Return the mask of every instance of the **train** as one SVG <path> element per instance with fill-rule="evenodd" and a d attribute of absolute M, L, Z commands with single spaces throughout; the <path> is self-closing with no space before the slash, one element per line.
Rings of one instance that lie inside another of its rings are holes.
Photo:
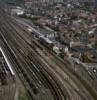
<path fill-rule="evenodd" d="M 39 42 L 46 46 L 47 47 L 53 47 L 53 42 L 43 35 L 39 32 L 33 28 L 28 28 L 28 30 L 32 33 L 34 37 L 38 38 Z"/>
<path fill-rule="evenodd" d="M 60 54 L 61 52 L 59 48 L 57 46 L 57 49 L 55 49 L 56 46 L 54 44 L 51 40 L 43 35 L 35 29 L 33 28 L 31 28 L 29 29 L 33 36 L 38 39 L 39 42 L 43 45 L 51 50 L 57 54 Z"/>
<path fill-rule="evenodd" d="M 52 41 L 47 38 L 43 36 L 40 36 L 39 38 L 39 42 L 43 45 L 49 48 L 53 48 L 54 45 Z"/>

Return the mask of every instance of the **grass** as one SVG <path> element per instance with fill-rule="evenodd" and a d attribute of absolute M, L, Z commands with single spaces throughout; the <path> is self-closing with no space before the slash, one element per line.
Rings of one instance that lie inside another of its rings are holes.
<path fill-rule="evenodd" d="M 18 100 L 28 100 L 28 98 L 27 93 L 25 89 L 22 85 L 23 84 L 19 85 L 18 90 Z"/>
<path fill-rule="evenodd" d="M 21 97 L 20 95 L 18 100 L 28 100 L 28 99 L 25 95 L 21 95 Z"/>

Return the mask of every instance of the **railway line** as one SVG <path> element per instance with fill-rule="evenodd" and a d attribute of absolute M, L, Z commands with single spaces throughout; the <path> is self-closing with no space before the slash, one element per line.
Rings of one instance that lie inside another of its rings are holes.
<path fill-rule="evenodd" d="M 56 95 L 56 100 L 59 99 L 59 97 L 58 96 L 61 96 L 63 94 L 59 95 L 59 93 Z M 18 52 L 19 55 L 19 57 L 21 54 L 20 54 L 21 51 L 15 51 Z M 12 42 L 8 42 L 13 47 L 15 46 L 11 44 L 13 41 Z M 32 76 L 30 72 L 27 72 L 26 75 L 27 73 L 30 73 L 30 75 Z M 54 87 L 55 87 L 56 83 L 54 84 Z M 26 68 L 25 69 L 27 69 L 27 71 L 29 70 Z M 47 81 L 45 84 L 48 83 Z M 27 67 L 27 64 L 26 64 L 26 67 Z M 38 76 L 38 79 L 39 79 L 39 76 Z M 53 92 L 55 94 L 55 91 Z M 60 100 L 61 100 L 61 97 L 60 97 Z M 39 75 L 41 75 L 40 73 Z M 52 90 L 53 88 L 51 88 Z M 58 92 L 58 90 L 56 90 Z M 24 55 L 23 55 L 24 58 Z M 23 61 L 26 62 L 26 61 Z M 25 70 L 26 73 L 26 70 Z M 45 79 L 45 78 L 42 78 Z M 57 89 L 58 89 L 58 86 Z M 37 76 L 37 74 L 36 75 Z M 49 98 L 50 99 L 50 97 Z M 47 98 L 46 99 L 47 100 Z M 8 32 L 7 32 L 8 33 Z M 4 35 L 4 34 L 3 35 Z M 15 35 L 15 34 L 14 34 Z M 11 38 L 12 38 L 12 37 Z M 7 40 L 7 39 L 6 39 Z M 15 40 L 14 40 L 15 41 Z M 15 47 L 16 48 L 16 47 Z M 15 49 L 16 50 L 16 49 Z M 23 58 L 22 58 L 23 59 Z M 26 58 L 25 58 L 26 59 Z M 22 60 L 21 60 L 22 61 Z M 35 76 L 34 76 L 35 77 Z M 31 79 L 30 79 L 31 80 Z M 39 80 L 38 80 L 39 81 Z M 49 82 L 50 83 L 50 82 Z M 55 96 L 54 96 L 55 97 Z M 63 98 L 63 97 L 62 97 Z M 65 98 L 65 97 L 64 97 Z M 43 99 L 42 100 L 43 100 Z M 63 99 L 62 100 L 63 100 Z"/>
<path fill-rule="evenodd" d="M 54 83 L 54 85 L 55 85 L 55 84 Z M 58 90 L 57 89 L 57 91 L 58 91 Z"/>
<path fill-rule="evenodd" d="M 56 59 L 56 63 L 57 61 L 58 62 L 58 59 Z M 53 60 L 54 62 L 55 57 Z M 60 67 L 62 66 L 61 64 Z M 59 63 L 59 64 L 60 64 L 61 63 Z M 66 62 L 66 64 L 67 64 L 67 63 Z M 64 66 L 64 65 L 63 64 L 63 66 Z M 64 68 L 63 69 L 64 71 Z M 57 63 L 57 64 L 58 64 L 58 63 Z"/>
<path fill-rule="evenodd" d="M 48 50 L 34 39 L 30 33 L 29 33 L 24 29 L 19 26 L 18 25 L 17 23 L 1 11 L 0 16 L 1 24 L 0 28 L 1 32 L 1 34 L 0 34 L 3 39 L 4 43 L 8 46 L 9 50 L 12 54 L 15 59 L 16 63 L 17 61 L 18 66 L 14 68 L 17 72 L 18 76 L 20 77 L 26 87 L 27 86 L 29 89 L 29 91 L 33 99 L 31 100 L 66 100 L 66 99 L 68 100 L 97 100 L 97 91 L 94 89 L 95 88 L 90 86 L 93 85 L 87 82 L 90 82 L 81 77 L 70 68 L 70 63 L 66 62 L 64 62 L 54 54 L 50 52 L 49 51 L 50 55 L 48 58 L 46 54 L 45 54 Z M 78 98 L 76 99 L 74 97 L 74 96 L 78 96 Z M 39 96 L 38 96 L 34 94 L 41 94 Z M 41 46 L 41 50 L 38 46 L 37 45 Z M 76 93 L 73 95 L 71 95 L 71 93 Z M 6 48 L 5 52 L 7 50 Z M 3 19 L 5 18 L 6 20 Z M 40 93 L 45 93 L 43 94 Z"/>
<path fill-rule="evenodd" d="M 16 85 L 14 77 L 14 75 L 10 70 L 8 66 L 9 66 L 7 63 L 6 59 L 3 52 L 3 51 L 1 46 L 2 42 L 0 38 L 0 99 L 4 100 L 8 99 L 6 100 L 13 100 L 15 93 L 16 89 Z"/>

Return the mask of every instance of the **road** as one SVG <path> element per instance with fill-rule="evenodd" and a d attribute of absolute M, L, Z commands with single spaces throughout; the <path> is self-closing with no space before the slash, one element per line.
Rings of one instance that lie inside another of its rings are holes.
<path fill-rule="evenodd" d="M 94 81 L 91 79 L 86 71 L 82 66 L 83 65 L 74 64 L 74 66 L 69 62 L 68 61 L 64 61 L 61 59 L 56 55 L 41 44 L 37 41 L 35 37 L 30 33 L 22 26 L 3 11 L 1 7 L 0 12 L 0 32 L 1 30 L 0 36 L 2 40 L 4 43 L 2 46 L 12 65 L 13 65 L 13 69 L 15 70 L 16 74 L 20 79 L 24 85 L 30 95 L 32 100 L 97 100 L 97 90 L 96 85 L 95 83 L 93 87 L 92 85 Z M 79 72 L 75 71 L 74 67 L 80 67 L 81 69 Z M 83 73 L 83 77 L 82 75 Z"/>

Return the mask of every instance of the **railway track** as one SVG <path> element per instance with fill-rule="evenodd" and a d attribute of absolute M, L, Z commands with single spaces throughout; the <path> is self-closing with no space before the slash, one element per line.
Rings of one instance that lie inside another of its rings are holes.
<path fill-rule="evenodd" d="M 45 77 L 43 77 L 44 73 L 41 72 L 41 74 L 38 75 L 38 79 L 39 79 L 39 76 L 42 76 L 40 77 L 42 79 L 42 81 L 45 79 L 47 80 L 45 81 L 45 85 L 47 85 L 48 86 L 49 85 L 49 87 L 48 88 L 50 88 L 51 92 L 53 91 L 53 94 L 56 94 L 56 95 L 54 95 L 54 100 L 59 100 L 60 99 L 61 100 L 62 97 L 62 100 L 65 100 L 65 97 L 62 96 L 61 97 L 62 93 L 60 94 L 60 92 L 58 92 L 58 87 L 55 82 L 53 81 L 54 82 L 54 85 L 51 82 L 49 82 L 48 78 L 46 77 L 46 74 Z M 24 59 L 25 56 L 24 56 L 24 54 L 22 54 L 23 52 L 20 54 L 21 51 L 19 51 L 20 49 L 17 48 L 17 49 L 15 49 L 16 47 L 12 44 L 13 43 L 13 41 L 10 42 L 8 39 L 8 38 L 6 38 L 7 41 L 10 44 L 10 47 L 12 47 L 14 51 L 15 50 L 17 54 L 18 53 L 18 55 L 20 57 L 20 55 L 23 55 L 21 57 L 23 56 L 23 58 L 22 59 Z M 30 66 L 26 64 L 26 66 L 25 69 L 27 69 L 28 72 L 28 69 L 26 68 L 27 66 Z M 29 73 L 31 75 L 31 73 L 29 72 L 26 73 L 25 75 Z M 5 32 L 3 31 L 4 33 L 9 33 L 5 31 Z M 28 61 L 24 61 L 23 63 Z M 38 73 L 35 74 L 37 76 Z M 57 90 L 56 90 L 56 86 L 57 86 Z M 6 37 L 7 37 L 7 34 L 6 34 Z M 22 60 L 20 60 L 20 63 Z M 13 38 L 12 36 L 11 38 Z M 24 72 L 26 72 L 26 70 Z M 43 79 L 41 77 L 43 77 Z M 55 90 L 53 91 L 53 89 Z M 50 99 L 50 97 L 48 99 Z M 19 42 L 20 43 L 21 41 Z M 46 100 L 47 100 L 47 97 Z M 34 76 L 34 77 L 36 77 Z M 4 25 L 5 26 L 5 25 Z M 8 30 L 7 31 L 8 31 Z M 4 35 L 4 34 L 3 34 Z M 15 35 L 15 34 L 14 35 Z M 18 39 L 17 39 L 18 40 Z M 15 40 L 14 40 L 15 41 Z M 18 45 L 19 46 L 19 45 Z M 13 48 L 14 47 L 14 48 Z M 26 49 L 26 48 L 25 48 Z M 26 58 L 25 59 L 26 59 Z M 22 66 L 22 65 L 21 65 Z M 31 69 L 30 70 L 31 70 Z M 22 72 L 23 73 L 23 72 Z M 42 74 L 42 75 L 41 75 Z M 29 76 L 30 77 L 30 76 Z M 30 79 L 31 80 L 31 79 Z M 49 83 L 49 84 L 48 83 Z M 48 85 L 47 85 L 48 84 Z M 60 89 L 59 89 L 60 90 Z M 56 94 L 57 93 L 57 94 Z M 59 94 L 60 94 L 60 95 Z M 43 99 L 42 99 L 43 100 Z M 44 100 L 45 100 L 45 99 Z"/>
<path fill-rule="evenodd" d="M 30 34 L 27 34 L 25 30 L 18 27 L 18 25 L 8 17 L 4 16 L 6 19 L 6 24 L 3 17 L 1 16 L 0 16 L 2 20 L 1 30 L 3 34 L 1 34 L 7 45 L 10 49 L 19 65 L 19 66 L 17 69 L 17 73 L 22 73 L 22 79 L 24 76 L 24 80 L 28 83 L 29 88 L 34 84 L 36 88 L 33 88 L 39 90 L 41 93 L 42 91 L 40 90 L 43 90 L 48 89 L 49 93 L 46 90 L 45 93 L 46 93 L 45 96 L 42 97 L 45 97 L 38 100 L 65 100 L 66 96 L 71 100 L 72 98 L 72 97 L 70 98 L 64 85 L 68 83 L 70 89 L 75 90 L 72 92 L 78 93 L 78 94 L 81 98 L 81 100 L 86 100 L 88 97 L 88 100 L 97 100 L 97 95 L 95 89 L 91 87 L 90 83 L 89 83 L 82 78 L 77 75 L 71 68 L 70 70 L 70 63 L 69 65 L 66 61 L 65 63 L 61 60 L 55 55 L 51 53 L 50 54 L 51 57 L 48 59 L 51 59 L 56 66 L 56 67 L 52 64 L 49 63 L 49 61 L 47 61 L 46 55 L 42 56 L 41 53 L 39 56 L 39 51 L 36 50 L 36 48 L 42 52 L 43 53 L 44 53 L 36 44 L 41 46 L 42 49 L 47 51 L 46 48 L 41 45 L 34 40 Z M 64 78 L 66 73 L 72 81 L 68 80 Z M 33 95 L 32 96 L 34 95 L 32 90 L 29 92 Z M 69 82 L 73 82 L 75 84 L 73 84 Z M 64 68 L 64 66 L 66 67 L 68 68 Z M 80 89 L 82 90 L 78 90 L 78 88 Z M 43 61 L 44 59 L 44 62 L 40 62 Z M 49 95 L 49 97 L 47 96 L 46 95 Z M 60 72 L 58 70 L 59 68 Z M 14 26 L 17 25 L 16 27 Z M 47 67 L 49 66 L 50 68 Z M 49 98 L 51 97 L 52 99 Z M 89 88 L 89 92 L 88 90 Z M 86 93 L 86 97 L 85 95 Z M 10 22 L 11 21 L 13 22 Z M 10 33 L 11 32 L 13 33 Z M 40 87 L 41 85 L 41 88 Z M 79 86 L 81 87 L 78 87 Z M 41 95 L 40 96 L 41 98 Z"/>
<path fill-rule="evenodd" d="M 36 57 L 36 59 L 37 59 L 37 58 Z"/>
<path fill-rule="evenodd" d="M 65 63 L 63 62 L 59 59 L 58 60 L 56 56 L 56 60 L 55 59 L 55 57 L 55 56 L 54 54 L 53 61 L 55 61 L 54 60 L 56 61 L 55 62 L 59 62 L 59 60 L 64 64 L 68 66 L 69 66 L 71 65 L 67 65 L 66 61 Z M 62 68 L 62 63 L 60 66 L 60 63 L 56 63 L 63 69 L 61 70 L 64 70 L 64 68 Z M 80 80 L 83 82 L 85 80 Z M 78 76 L 76 76 L 80 78 L 79 79 L 81 78 Z M 93 91 L 91 88 L 92 93 Z M 84 83 L 87 84 L 89 83 Z M 71 70 L 70 68 L 69 70 Z M 26 36 L 26 38 L 27 38 L 27 37 Z M 35 41 L 34 40 L 34 42 L 35 42 Z M 37 47 L 36 46 L 36 48 L 37 48 Z M 64 66 L 64 65 L 63 64 L 63 66 Z M 65 73 L 66 73 L 66 72 L 65 71 Z M 74 72 L 73 73 L 74 75 Z M 90 87 L 90 86 L 89 85 L 89 87 Z M 84 92 L 84 91 L 83 90 L 83 92 Z M 94 94 L 95 93 L 93 93 L 93 94 Z M 96 96 L 96 95 L 95 94 L 95 96 Z"/>

